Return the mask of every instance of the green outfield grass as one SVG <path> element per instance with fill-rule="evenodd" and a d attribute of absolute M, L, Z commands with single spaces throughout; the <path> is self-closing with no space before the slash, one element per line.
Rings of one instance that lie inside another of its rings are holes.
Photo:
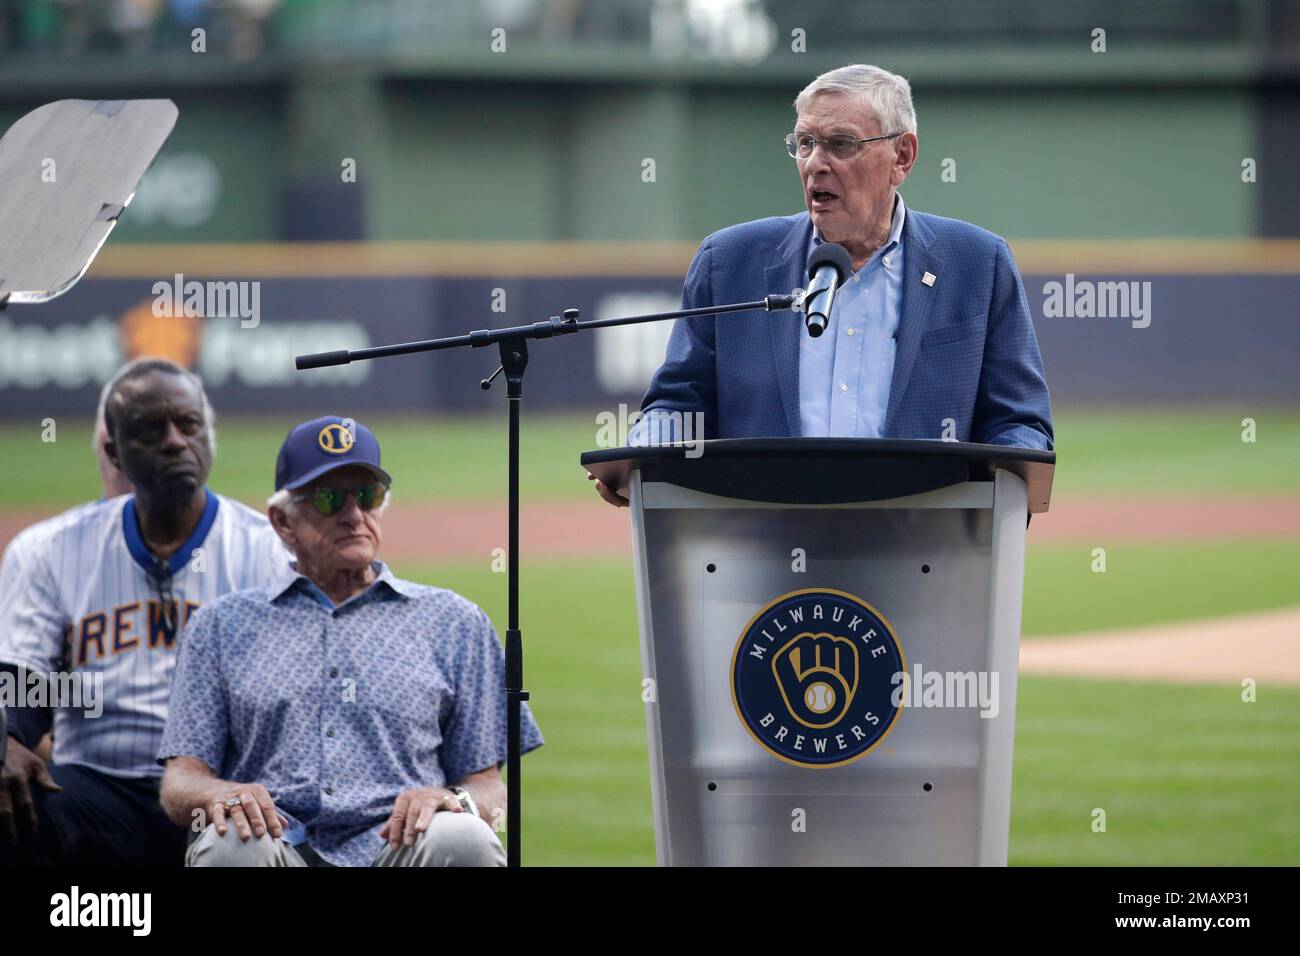
<path fill-rule="evenodd" d="M 423 419 L 412 417 L 376 417 L 364 419 L 380 438 L 385 466 L 394 476 L 394 492 L 404 501 L 459 500 L 504 500 L 507 447 L 504 410 L 500 416 L 471 415 L 452 419 Z M 42 443 L 39 424 L 24 428 L 10 423 L 0 427 L 0 451 L 11 474 L 36 476 L 13 491 L 0 508 L 35 506 L 64 507 L 99 496 L 98 476 L 89 449 L 89 429 L 87 423 L 59 423 L 56 443 Z M 593 494 L 577 462 L 579 452 L 595 447 L 595 417 L 531 415 L 520 446 L 527 501 L 575 498 Z M 278 449 L 288 429 L 307 416 L 219 419 L 217 455 L 209 485 L 223 493 L 259 507 L 273 491 L 274 466 Z"/>
<path fill-rule="evenodd" d="M 1132 495 L 1195 494 L 1297 494 L 1300 490 L 1300 409 L 1227 406 L 1214 408 L 1060 411 L 1055 420 L 1058 459 L 1053 491 L 1065 494 Z M 1242 442 L 1242 420 L 1249 417 L 1256 421 L 1255 442 Z"/>
<path fill-rule="evenodd" d="M 1058 410 L 1056 425 L 1059 460 L 1054 490 L 1061 494 L 1154 495 L 1177 493 L 1288 494 L 1300 489 L 1300 409 L 1198 408 L 1133 412 L 1094 410 Z M 380 436 L 387 464 L 403 500 L 452 499 L 500 500 L 505 494 L 506 427 L 502 413 L 437 419 L 374 416 L 365 420 Z M 59 421 L 56 443 L 42 443 L 40 423 L 0 425 L 0 451 L 9 474 L 34 477 L 11 487 L 2 507 L 64 507 L 98 496 L 97 479 L 88 448 L 88 418 Z M 522 458 L 526 501 L 580 498 L 592 494 L 577 464 L 579 453 L 597 447 L 596 414 L 533 414 L 526 411 Z M 275 453 L 288 427 L 303 417 L 268 416 L 220 419 L 218 456 L 211 483 L 219 491 L 252 503 L 262 503 L 271 491 Z M 1240 420 L 1249 414 L 1257 420 L 1257 442 L 1242 443 Z"/>
<path fill-rule="evenodd" d="M 1168 684 L 1104 682 L 1033 677 L 1020 681 L 1010 854 L 1013 865 L 1298 865 L 1300 854 L 1300 690 L 1262 686 L 1256 703 L 1244 703 L 1237 685 L 1192 687 Z M 1106 832 L 1092 832 L 1093 808 L 1106 811 Z"/>
<path fill-rule="evenodd" d="M 1261 687 L 1257 704 L 1242 703 L 1237 686 L 1190 687 L 1029 677 L 1020 684 L 1011 859 L 1018 864 L 1300 864 L 1300 814 L 1293 799 L 1300 781 L 1300 691 Z M 549 562 L 527 570 L 521 589 L 528 686 L 547 744 L 525 761 L 527 861 L 534 864 L 650 864 L 654 857 L 640 662 L 630 562 Z M 482 604 L 504 629 L 505 579 L 483 566 L 398 567 L 404 575 L 459 591 Z M 1049 594 L 1036 590 L 1027 595 L 1027 612 L 1053 630 L 1063 629 Z M 1107 833 L 1095 835 L 1090 828 L 1093 807 L 1107 810 Z"/>
<path fill-rule="evenodd" d="M 1140 626 L 1300 605 L 1300 540 L 1227 539 L 1223 541 L 1152 545 L 1120 544 L 1106 548 L 1106 572 L 1093 573 L 1091 546 L 1034 546 L 1032 535 L 1026 558 L 1025 596 L 1022 627 L 1025 636 Z"/>

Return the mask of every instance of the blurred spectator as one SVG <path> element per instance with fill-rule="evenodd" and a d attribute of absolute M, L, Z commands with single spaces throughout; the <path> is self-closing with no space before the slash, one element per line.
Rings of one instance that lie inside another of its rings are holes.
<path fill-rule="evenodd" d="M 206 51 L 244 59 L 256 58 L 266 50 L 267 24 L 281 5 L 281 0 L 29 0 L 0 0 L 0 52 L 57 52 L 70 59 L 89 53 L 115 53 L 132 54 L 188 50 L 195 27 L 205 30 Z M 298 0 L 298 7 L 321 5 L 329 0 Z"/>
<path fill-rule="evenodd" d="M 136 53 L 188 49 L 194 28 L 204 28 L 207 52 L 243 60 L 259 57 L 270 47 L 330 54 L 451 46 L 482 35 L 485 26 L 506 28 L 511 37 L 558 45 L 628 45 L 675 57 L 688 55 L 746 61 L 767 57 L 794 26 L 847 51 L 868 42 L 952 48 L 996 43 L 1058 47 L 1104 21 L 1133 43 L 1235 42 L 1254 49 L 1294 50 L 1300 37 L 1300 5 L 1294 0 L 1065 0 L 843 0 L 810 3 L 806 0 L 25 0 L 0 0 L 0 51 L 59 52 L 72 58 L 86 52 Z"/>
<path fill-rule="evenodd" d="M 278 0 L 222 0 L 218 5 L 224 8 L 228 21 L 230 51 L 234 58 L 242 60 L 258 57 L 263 51 L 265 46 L 265 25 L 278 4 Z"/>
<path fill-rule="evenodd" d="M 127 51 L 135 53 L 147 51 L 150 47 L 156 23 L 163 10 L 163 0 L 114 0 L 110 11 L 109 20 L 110 29 Z"/>

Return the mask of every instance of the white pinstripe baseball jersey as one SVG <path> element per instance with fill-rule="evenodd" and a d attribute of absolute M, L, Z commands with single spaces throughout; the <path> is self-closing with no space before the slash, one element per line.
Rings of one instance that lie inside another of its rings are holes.
<path fill-rule="evenodd" d="M 92 508 L 100 502 L 90 502 L 24 528 L 8 543 L 0 560 L 0 621 L 5 621 L 14 603 L 22 592 L 28 577 L 33 555 L 53 531 L 86 509 Z"/>
<path fill-rule="evenodd" d="M 163 771 L 156 761 L 178 647 L 176 616 L 181 631 L 195 609 L 222 594 L 267 583 L 288 572 L 289 555 L 263 515 L 240 503 L 208 490 L 204 514 L 190 537 L 168 562 L 172 577 L 166 587 L 149 575 L 156 561 L 141 539 L 133 495 L 77 507 L 39 524 L 12 542 L 0 575 L 0 661 L 43 673 L 65 671 L 102 679 L 102 713 L 95 717 L 83 709 L 59 707 L 54 710 L 54 762 L 80 764 L 120 776 L 158 776 Z"/>

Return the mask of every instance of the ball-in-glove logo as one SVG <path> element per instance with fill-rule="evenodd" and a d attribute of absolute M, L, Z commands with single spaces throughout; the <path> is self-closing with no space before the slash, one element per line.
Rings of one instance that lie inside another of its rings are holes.
<path fill-rule="evenodd" d="M 876 610 L 853 595 L 830 589 L 804 589 L 779 597 L 752 618 L 736 645 L 732 665 L 733 699 L 741 721 L 759 744 L 783 761 L 800 766 L 818 768 L 839 766 L 857 760 L 879 743 L 891 729 L 901 709 L 892 704 L 893 675 L 905 670 L 902 649 L 889 624 Z"/>
<path fill-rule="evenodd" d="M 823 633 L 801 632 L 783 646 L 772 656 L 771 669 L 787 709 L 796 721 L 809 729 L 823 730 L 833 726 L 845 716 L 856 692 L 859 674 L 858 649 L 850 639 Z"/>
<path fill-rule="evenodd" d="M 351 449 L 354 443 L 353 433 L 344 425 L 339 423 L 331 423 L 323 427 L 318 434 L 318 444 L 323 451 L 332 454 L 345 454 Z"/>

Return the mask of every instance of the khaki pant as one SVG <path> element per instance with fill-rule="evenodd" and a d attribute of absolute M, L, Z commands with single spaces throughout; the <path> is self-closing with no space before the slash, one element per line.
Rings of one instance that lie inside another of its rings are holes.
<path fill-rule="evenodd" d="M 425 833 L 417 835 L 414 845 L 394 851 L 386 842 L 370 865 L 378 867 L 502 867 L 506 865 L 506 853 L 499 839 L 486 822 L 471 813 L 437 812 Z M 225 836 L 219 836 L 212 825 L 208 825 L 200 837 L 189 846 L 185 860 L 187 867 L 306 867 L 307 863 L 292 845 L 268 835 L 242 842 L 233 827 L 229 826 Z"/>

